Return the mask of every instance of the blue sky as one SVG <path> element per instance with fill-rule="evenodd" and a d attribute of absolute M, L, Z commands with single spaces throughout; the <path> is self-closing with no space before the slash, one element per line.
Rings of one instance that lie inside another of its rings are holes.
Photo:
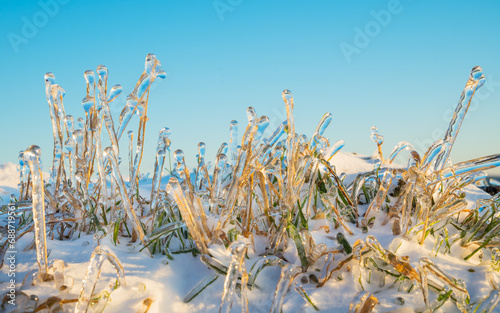
<path fill-rule="evenodd" d="M 229 141 L 229 122 L 234 119 L 240 121 L 240 131 L 246 126 L 246 107 L 253 106 L 259 115 L 267 115 L 276 125 L 284 119 L 281 91 L 291 89 L 295 98 L 296 131 L 310 136 L 324 112 L 331 112 L 334 120 L 325 134 L 332 143 L 343 138 L 346 151 L 370 154 L 376 149 L 369 136 L 371 126 L 376 125 L 385 137 L 384 151 L 387 156 L 396 143 L 403 140 L 410 141 L 422 154 L 433 140 L 442 138 L 472 67 L 482 65 L 487 80 L 470 109 L 452 152 L 454 163 L 499 152 L 500 76 L 500 2 L 492 1 L 297 1 L 213 0 L 203 1 L 98 1 L 58 0 L 27 1 L 3 0 L 0 12 L 0 44 L 2 107 L 0 129 L 2 133 L 0 163 L 17 161 L 18 152 L 33 144 L 40 145 L 46 172 L 52 159 L 52 135 L 50 118 L 44 92 L 43 74 L 50 71 L 66 92 L 65 107 L 67 115 L 84 116 L 81 101 L 85 94 L 84 71 L 105 64 L 109 70 L 109 84 L 122 84 L 125 90 L 112 108 L 115 120 L 143 70 L 145 56 L 151 52 L 156 54 L 167 74 L 167 78 L 156 85 L 150 96 L 145 150 L 142 168 L 144 172 L 152 171 L 157 136 L 161 126 L 172 129 L 172 149 L 184 149 L 190 168 L 195 166 L 196 147 L 199 141 L 206 142 L 208 155 L 211 160 L 222 141 Z M 136 132 L 137 116 L 130 127 Z"/>

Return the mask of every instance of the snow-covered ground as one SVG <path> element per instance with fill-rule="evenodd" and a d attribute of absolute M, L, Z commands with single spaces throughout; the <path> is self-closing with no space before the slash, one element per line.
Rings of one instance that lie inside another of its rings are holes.
<path fill-rule="evenodd" d="M 177 254 L 172 261 L 161 255 L 148 256 L 137 243 L 131 244 L 124 240 L 115 247 L 108 235 L 98 243 L 110 247 L 120 261 L 125 271 L 126 285 L 119 288 L 111 294 L 111 300 L 103 312 L 139 312 L 142 301 L 149 297 L 154 300 L 149 312 L 219 312 L 225 276 L 220 276 L 188 304 L 182 300 L 197 283 L 214 272 L 203 264 L 200 259 L 189 254 Z M 416 268 L 421 257 L 428 257 L 447 273 L 465 281 L 472 302 L 488 295 L 491 289 L 485 278 L 487 267 L 480 265 L 477 255 L 467 261 L 462 260 L 471 250 L 454 245 L 451 254 L 434 256 L 431 252 L 436 239 L 429 235 L 423 245 L 419 245 L 415 238 L 409 240 L 393 236 L 389 225 L 374 225 L 367 234 L 353 227 L 354 236 L 345 235 L 351 244 L 358 239 L 365 240 L 367 235 L 374 235 L 385 249 L 395 250 L 398 256 L 409 256 L 411 265 Z M 62 259 L 68 264 L 64 274 L 71 277 L 74 283 L 68 294 L 60 295 L 52 283 L 24 287 L 24 293 L 37 295 L 42 302 L 51 295 L 73 299 L 78 297 L 93 249 L 98 244 L 91 235 L 82 235 L 69 241 L 48 240 L 49 260 Z M 348 312 L 350 303 L 357 291 L 352 272 L 343 271 L 343 280 L 331 279 L 321 289 L 310 283 L 303 284 L 303 288 L 307 291 L 321 312 Z M 423 307 L 422 293 L 417 288 L 409 293 L 398 291 L 397 287 L 391 288 L 388 283 L 384 288 L 379 288 L 375 295 L 380 302 L 375 308 L 375 312 L 413 312 L 412 308 Z M 256 288 L 248 291 L 249 312 L 269 312 L 280 273 L 280 267 L 266 267 L 256 280 Z M 38 269 L 35 249 L 25 250 L 33 241 L 33 232 L 22 237 L 16 244 L 16 287 L 20 288 L 24 277 L 32 270 Z M 346 180 L 352 180 L 356 175 L 373 169 L 371 162 L 352 154 L 340 152 L 331 161 L 339 173 L 346 172 Z M 316 244 L 325 243 L 329 248 L 340 246 L 335 237 L 338 231 L 327 220 L 311 221 L 310 230 Z M 11 193 L 15 193 L 18 180 L 18 173 L 13 163 L 0 165 L 0 186 L 4 205 Z M 314 308 L 292 289 L 286 296 L 282 312 L 315 312 Z M 243 238 L 249 247 L 246 265 L 248 272 L 263 250 L 265 237 L 255 236 L 255 250 L 249 240 Z M 469 207 L 474 207 L 476 200 L 491 197 L 473 185 L 464 189 Z M 229 264 L 229 254 L 223 246 L 213 245 L 209 248 L 213 255 L 225 264 Z M 291 264 L 300 265 L 294 242 L 290 241 L 284 256 Z M 0 271 L 0 289 L 2 293 L 8 289 L 8 268 L 4 265 Z M 105 284 L 116 274 L 110 264 L 105 264 L 100 281 Z M 453 303 L 449 301 L 441 308 L 442 312 L 459 312 Z M 147 196 L 150 192 L 147 182 L 141 185 L 141 193 Z M 404 299 L 404 305 L 397 303 L 398 296 Z M 325 231 L 324 225 L 329 226 L 330 232 Z M 237 303 L 232 310 L 240 310 Z M 375 223 L 380 224 L 383 219 L 379 218 Z M 371 291 L 370 286 L 366 285 L 367 291 Z"/>

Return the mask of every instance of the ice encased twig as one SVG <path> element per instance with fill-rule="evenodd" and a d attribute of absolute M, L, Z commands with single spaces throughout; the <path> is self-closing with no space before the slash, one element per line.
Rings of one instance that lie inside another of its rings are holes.
<path fill-rule="evenodd" d="M 248 313 L 248 302 L 246 292 L 247 288 L 248 276 L 245 263 L 245 256 L 247 249 L 246 244 L 240 241 L 236 241 L 231 244 L 229 248 L 231 255 L 231 261 L 229 266 L 224 284 L 224 289 L 219 312 L 222 313 L 229 313 L 236 298 L 236 286 L 241 277 L 241 313 Z"/>
<path fill-rule="evenodd" d="M 35 239 L 37 254 L 37 260 L 39 268 L 37 276 L 40 281 L 44 281 L 48 270 L 47 259 L 46 232 L 44 193 L 44 186 L 43 177 L 40 165 L 40 159 L 41 151 L 39 147 L 35 145 L 32 145 L 25 151 L 23 156 L 26 163 L 27 162 L 30 168 L 32 184 L 32 204 L 33 218 L 35 233 Z"/>
<path fill-rule="evenodd" d="M 75 307 L 75 313 L 84 313 L 88 312 L 90 306 L 97 282 L 98 282 L 103 264 L 107 260 L 113 266 L 116 271 L 117 275 L 116 281 L 108 286 L 111 291 L 121 286 L 126 284 L 124 270 L 119 260 L 109 247 L 105 246 L 97 246 L 93 251 L 85 277 L 83 281 L 83 284 L 78 301 Z"/>

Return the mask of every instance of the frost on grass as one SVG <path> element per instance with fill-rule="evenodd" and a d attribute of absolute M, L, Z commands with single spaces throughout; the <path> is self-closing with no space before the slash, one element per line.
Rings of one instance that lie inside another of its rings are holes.
<path fill-rule="evenodd" d="M 86 94 L 82 102 L 84 117 L 74 118 L 64 113 L 64 92 L 50 72 L 45 75 L 46 93 L 54 136 L 53 159 L 49 177 L 42 177 L 39 147 L 33 146 L 20 154 L 19 197 L 11 199 L 19 209 L 19 220 L 16 232 L 17 240 L 34 231 L 34 243 L 21 248 L 36 249 L 38 267 L 28 273 L 22 285 L 16 285 L 20 311 L 81 312 L 102 312 L 115 296 L 123 301 L 132 301 L 118 295 L 132 288 L 143 289 L 143 282 L 134 287 L 125 286 L 126 269 L 113 251 L 125 245 L 145 252 L 132 252 L 147 265 L 150 258 L 164 258 L 163 267 L 173 266 L 179 254 L 190 253 L 212 272 L 182 296 L 184 303 L 195 303 L 197 296 L 212 292 L 221 298 L 218 304 L 205 307 L 221 312 L 242 311 L 292 312 L 301 307 L 319 311 L 341 308 L 350 312 L 388 311 L 406 306 L 409 311 L 426 312 L 440 310 L 467 312 L 492 312 L 499 303 L 500 238 L 499 195 L 471 202 L 467 194 L 488 169 L 500 165 L 500 154 L 452 164 L 450 154 L 474 93 L 485 83 L 482 69 L 476 66 L 471 73 L 444 138 L 435 142 L 421 157 L 408 142 L 400 142 L 385 159 L 383 155 L 383 137 L 374 126 L 371 137 L 377 147 L 372 157 L 348 157 L 348 164 L 336 164 L 344 143 L 342 139 L 332 144 L 323 135 L 333 118 L 331 113 L 324 114 L 310 138 L 296 132 L 294 121 L 294 98 L 289 90 L 282 91 L 287 117 L 274 131 L 267 116 L 259 116 L 251 106 L 247 110 L 248 123 L 244 128 L 236 121 L 230 121 L 229 143 L 221 143 L 213 163 L 206 160 L 204 143 L 198 143 L 197 167 L 190 171 L 181 149 L 170 154 L 170 129 L 162 128 L 159 133 L 150 190 L 142 194 L 144 176 L 140 173 L 146 129 L 149 94 L 154 80 L 166 78 L 160 63 L 152 53 L 146 57 L 145 69 L 127 100 L 118 121 L 113 120 L 109 106 L 123 90 L 119 84 L 108 89 L 108 69 L 102 65 L 85 72 Z M 74 240 L 92 234 L 95 247 L 80 292 L 73 290 L 73 278 L 66 272 L 76 265 L 51 259 L 46 242 Z M 473 272 L 483 272 L 488 292 L 467 289 L 465 274 L 435 264 L 437 257 L 459 259 Z M 136 292 L 138 297 L 126 306 L 138 312 L 147 312 L 154 307 L 155 296 Z M 118 277 L 103 287 L 101 269 L 106 260 L 114 267 Z M 407 166 L 397 166 L 392 162 L 404 150 L 409 150 Z M 135 114 L 140 121 L 137 133 L 126 129 Z M 2 230 L 2 261 L 6 252 L 8 232 Z M 51 291 L 38 299 L 36 285 Z M 277 268 L 281 275 L 272 279 L 267 268 Z M 174 168 L 166 175 L 166 154 Z M 6 292 L 1 306 L 7 310 L 9 297 Z M 99 246 L 104 241 L 114 244 L 115 248 Z M 354 170 L 356 162 L 364 166 L 364 170 Z M 127 134 L 121 149 L 119 143 L 126 130 Z M 225 281 L 215 290 L 219 276 Z M 120 162 L 129 169 L 122 174 Z M 262 301 L 256 301 L 253 293 L 261 295 Z M 162 176 L 169 183 L 162 188 Z M 337 169 L 344 166 L 346 174 Z"/>

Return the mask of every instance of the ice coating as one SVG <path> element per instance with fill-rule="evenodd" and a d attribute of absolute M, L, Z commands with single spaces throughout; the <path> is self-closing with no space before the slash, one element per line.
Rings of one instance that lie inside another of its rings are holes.
<path fill-rule="evenodd" d="M 293 265 L 287 264 L 282 268 L 281 272 L 281 276 L 276 287 L 270 313 L 281 313 L 283 304 L 284 303 L 284 299 L 290 287 L 296 271 Z"/>
<path fill-rule="evenodd" d="M 160 130 L 157 145 L 157 149 L 155 161 L 154 173 L 152 183 L 151 198 L 150 196 L 151 202 L 151 209 L 156 211 L 158 192 L 159 192 L 162 175 L 163 168 L 165 157 L 166 150 L 169 149 L 170 143 L 169 137 L 171 130 L 165 127 Z"/>
<path fill-rule="evenodd" d="M 394 172 L 390 171 L 385 171 L 380 187 L 374 199 L 370 204 L 368 208 L 362 221 L 363 226 L 368 226 L 373 224 L 375 218 L 382 206 L 385 200 L 390 186 L 394 177 Z"/>
<path fill-rule="evenodd" d="M 231 256 L 231 262 L 229 266 L 224 284 L 224 289 L 219 312 L 222 313 L 229 313 L 233 304 L 237 298 L 235 290 L 239 279 L 241 278 L 241 313 L 248 313 L 248 302 L 246 294 L 248 276 L 245 265 L 245 256 L 247 249 L 246 244 L 240 241 L 236 241 L 231 244 L 229 248 Z"/>
<path fill-rule="evenodd" d="M 399 153 L 405 149 L 410 151 L 410 152 L 415 150 L 413 146 L 409 143 L 405 141 L 401 141 L 403 142 L 398 143 L 393 150 L 387 160 L 390 163 L 392 163 Z"/>
<path fill-rule="evenodd" d="M 437 157 L 436 163 L 433 170 L 439 170 L 443 169 L 449 159 L 450 153 L 463 121 L 470 105 L 472 99 L 475 93 L 484 83 L 485 79 L 482 68 L 476 65 L 471 71 L 469 78 L 463 91 L 460 97 L 459 102 L 455 110 L 454 114 L 443 139 L 443 143 L 440 154 Z"/>
<path fill-rule="evenodd" d="M 356 294 L 354 298 L 350 304 L 349 311 L 349 313 L 367 313 L 372 312 L 375 306 L 378 302 L 378 300 L 375 296 L 370 293 L 365 291 L 362 291 L 357 294 Z"/>
<path fill-rule="evenodd" d="M 136 113 L 142 121 L 135 138 L 131 130 L 121 146 L 128 144 L 129 160 L 123 159 L 129 166 L 132 190 L 119 179 L 119 151 L 110 146 L 105 157 L 103 144 L 110 141 L 101 132 L 105 126 L 106 106 L 120 94 L 121 86 L 108 88 L 109 73 L 103 65 L 97 68 L 93 83 L 87 84 L 98 88 L 98 101 L 95 102 L 95 89 L 88 93 L 94 101 L 88 101 L 86 119 L 71 120 L 61 104 L 64 90 L 56 84 L 53 75 L 46 76 L 52 117 L 55 122 L 54 156 L 59 159 L 63 170 L 56 164 L 51 187 L 59 183 L 58 194 L 45 190 L 48 225 L 52 227 L 50 233 L 62 238 L 60 219 L 77 220 L 79 231 L 96 232 L 97 241 L 111 239 L 117 243 L 128 237 L 123 226 L 144 223 L 150 238 L 144 243 L 168 255 L 172 253 L 201 252 L 203 261 L 220 274 L 228 269 L 214 258 L 213 245 L 226 245 L 243 236 L 253 243 L 255 234 L 265 239 L 265 258 L 276 258 L 283 262 L 256 262 L 256 269 L 269 264 L 286 266 L 283 251 L 295 253 L 286 247 L 294 241 L 300 262 L 305 259 L 301 284 L 295 283 L 295 289 L 306 302 L 316 307 L 306 292 L 308 284 L 322 286 L 331 278 L 341 278 L 349 266 L 355 276 L 373 282 L 369 288 L 383 288 L 395 280 L 381 273 L 387 270 L 411 278 L 395 286 L 401 291 L 408 291 L 410 284 L 431 286 L 422 296 L 432 309 L 447 301 L 446 295 L 432 288 L 433 281 L 446 276 L 424 261 L 414 270 L 408 258 L 398 256 L 385 249 L 369 236 L 365 246 L 346 234 L 358 235 L 360 231 L 370 231 L 374 215 L 384 218 L 385 208 L 390 209 L 382 224 L 390 223 L 389 231 L 411 237 L 416 236 L 418 241 L 435 240 L 433 253 L 450 254 L 449 242 L 472 247 L 468 259 L 477 252 L 480 260 L 489 257 L 490 245 L 496 245 L 499 225 L 485 231 L 484 222 L 492 218 L 491 207 L 499 203 L 498 196 L 484 201 L 475 208 L 469 199 L 463 200 L 463 188 L 486 176 L 481 171 L 500 165 L 498 154 L 451 165 L 448 158 L 440 171 L 433 169 L 450 144 L 442 140 L 436 142 L 422 159 L 407 142 L 399 142 L 385 163 L 381 158 L 382 137 L 376 132 L 375 141 L 379 150 L 371 159 L 353 156 L 370 164 L 366 171 L 354 177 L 337 162 L 345 157 L 332 158 L 345 143 L 337 138 L 330 141 L 324 135 L 332 114 L 324 115 L 311 137 L 295 132 L 292 95 L 287 89 L 283 95 L 288 118 L 268 137 L 264 136 L 270 123 L 266 116 L 259 116 L 251 106 L 247 111 L 248 122 L 238 145 L 237 123 L 233 121 L 230 126 L 229 145 L 222 142 L 214 160 L 208 160 L 203 143 L 198 146 L 198 167 L 185 163 L 190 159 L 179 149 L 173 154 L 174 176 L 167 187 L 167 194 L 159 189 L 166 152 L 161 130 L 158 138 L 150 200 L 137 192 L 142 176 L 139 170 L 147 113 L 147 103 L 152 79 L 164 75 L 154 55 L 148 55 L 144 72 L 122 111 L 117 131 Z M 327 251 L 324 243 L 316 244 L 312 238 L 318 226 L 326 232 L 330 231 L 335 224 L 339 246 Z M 20 189 L 30 193 L 31 176 L 22 170 L 30 167 L 21 155 Z M 405 149 L 411 150 L 408 168 L 389 165 Z M 467 302 L 465 292 L 451 294 L 462 308 Z M 446 233 L 451 222 L 464 236 Z M 462 288 L 461 283 L 449 280 L 458 286 L 445 285 L 449 290 Z M 147 310 L 154 299 L 150 299 L 139 310 Z M 259 271 L 250 277 L 248 286 L 252 286 Z M 104 309 L 105 301 L 99 301 L 94 309 Z M 96 295 L 104 300 L 109 299 L 109 292 Z M 60 263 L 54 264 L 53 270 L 62 273 Z M 490 263 L 496 268 L 499 259 L 496 255 Z M 321 276 L 309 275 L 308 270 L 321 272 Z M 246 287 L 243 275 L 236 283 Z M 495 292 L 489 297 L 495 307 Z M 150 237 L 164 235 L 168 230 L 169 238 Z M 134 228 L 131 243 L 138 236 Z M 129 217 L 136 211 L 137 221 Z M 431 302 L 437 295 L 441 301 Z M 494 280 L 490 286 L 499 288 Z M 106 182 L 106 175 L 111 175 L 111 180 Z M 326 254 L 326 260 L 318 259 Z"/>
<path fill-rule="evenodd" d="M 134 134 L 132 130 L 129 130 L 127 133 L 128 141 L 129 145 L 128 146 L 129 170 L 129 178 L 130 180 L 132 176 L 133 164 L 134 153 L 133 150 L 133 140 Z"/>
<path fill-rule="evenodd" d="M 384 160 L 381 147 L 383 143 L 384 139 L 385 138 L 381 135 L 380 134 L 376 126 L 372 126 L 371 129 L 371 139 L 376 143 L 377 147 L 377 151 L 379 159 L 382 161 Z"/>
<path fill-rule="evenodd" d="M 231 166 L 235 166 L 236 164 L 238 152 L 237 151 L 238 131 L 238 123 L 236 120 L 232 120 L 230 124 L 230 132 L 229 153 L 229 163 Z"/>
<path fill-rule="evenodd" d="M 87 85 L 87 93 L 83 100 L 82 101 L 82 106 L 87 116 L 90 112 L 91 107 L 94 106 L 95 102 L 95 75 L 94 71 L 90 70 L 86 70 L 84 74 L 84 77 L 86 81 Z"/>
<path fill-rule="evenodd" d="M 268 139 L 268 144 L 271 146 L 273 146 L 280 138 L 285 132 L 285 129 L 287 125 L 287 121 L 285 121 L 281 123 L 271 135 Z"/>
<path fill-rule="evenodd" d="M 84 313 L 88 312 L 93 293 L 94 294 L 96 285 L 99 279 L 102 267 L 105 261 L 108 261 L 114 268 L 117 275 L 116 282 L 110 284 L 107 288 L 111 290 L 118 288 L 120 286 L 126 285 L 124 270 L 119 260 L 109 247 L 105 246 L 97 246 L 93 251 L 85 277 L 83 281 L 83 285 L 75 308 L 75 313 Z"/>
<path fill-rule="evenodd" d="M 145 239 L 145 235 L 139 221 L 135 211 L 130 202 L 126 187 L 118 167 L 118 163 L 111 147 L 107 147 L 104 151 L 104 154 L 109 161 L 111 165 L 111 172 L 114 180 L 117 186 L 122 199 L 122 204 L 127 212 L 127 216 L 129 217 L 133 224 L 134 229 L 142 242 L 146 247 Z"/>
<path fill-rule="evenodd" d="M 43 281 L 48 270 L 47 261 L 46 227 L 45 218 L 44 185 L 42 171 L 40 167 L 40 159 L 41 151 L 39 147 L 35 145 L 33 145 L 26 149 L 23 155 L 24 161 L 28 163 L 30 169 L 32 185 L 32 206 L 35 235 L 35 242 L 36 246 L 38 267 L 39 267 L 38 274 L 38 279 Z"/>
<path fill-rule="evenodd" d="M 148 54 L 145 63 L 145 69 L 138 81 L 133 91 L 127 97 L 127 104 L 120 116 L 120 124 L 117 131 L 117 139 L 119 140 L 134 113 L 139 109 L 143 111 L 139 128 L 137 135 L 138 145 L 142 147 L 141 142 L 143 142 L 143 136 L 141 135 L 145 130 L 146 115 L 147 111 L 148 97 L 144 98 L 146 94 L 149 94 L 150 87 L 156 78 L 164 79 L 166 77 L 165 72 L 161 69 L 161 64 L 154 54 Z M 140 105 L 143 108 L 139 108 Z M 142 159 L 142 151 L 141 154 L 140 152 Z"/>
<path fill-rule="evenodd" d="M 185 196 L 177 178 L 172 176 L 166 188 L 167 193 L 173 197 L 177 204 L 188 229 L 196 244 L 201 253 L 205 254 L 208 253 L 208 239 L 206 236 L 205 228 L 202 224 L 205 219 L 204 212 L 196 208 L 190 197 L 185 197 Z"/>
<path fill-rule="evenodd" d="M 198 145 L 198 156 L 197 154 L 198 161 L 198 165 L 196 170 L 195 183 L 195 189 L 197 190 L 201 190 L 203 185 L 203 184 L 207 184 L 209 180 L 208 175 L 208 170 L 206 169 L 205 160 L 206 146 L 204 142 L 200 142 Z"/>
<path fill-rule="evenodd" d="M 64 162 L 61 160 L 63 155 L 62 146 L 64 142 L 64 137 L 66 126 L 64 122 L 65 116 L 63 103 L 64 91 L 59 85 L 55 84 L 55 76 L 51 73 L 47 73 L 45 76 L 45 84 L 46 98 L 49 105 L 49 109 L 52 125 L 54 143 L 53 160 L 50 179 L 51 183 L 51 192 L 54 193 L 58 192 L 61 177 L 64 177 Z"/>
<path fill-rule="evenodd" d="M 118 139 L 116 135 L 114 124 L 109 106 L 110 98 L 107 93 L 107 89 L 108 69 L 104 65 L 100 65 L 97 67 L 97 71 L 99 78 L 97 85 L 99 92 L 99 102 L 102 112 L 102 120 L 103 120 L 109 136 L 115 155 L 119 155 L 119 150 Z M 113 87 L 114 94 L 111 101 L 115 99 L 121 92 L 121 86 L 117 86 Z"/>

